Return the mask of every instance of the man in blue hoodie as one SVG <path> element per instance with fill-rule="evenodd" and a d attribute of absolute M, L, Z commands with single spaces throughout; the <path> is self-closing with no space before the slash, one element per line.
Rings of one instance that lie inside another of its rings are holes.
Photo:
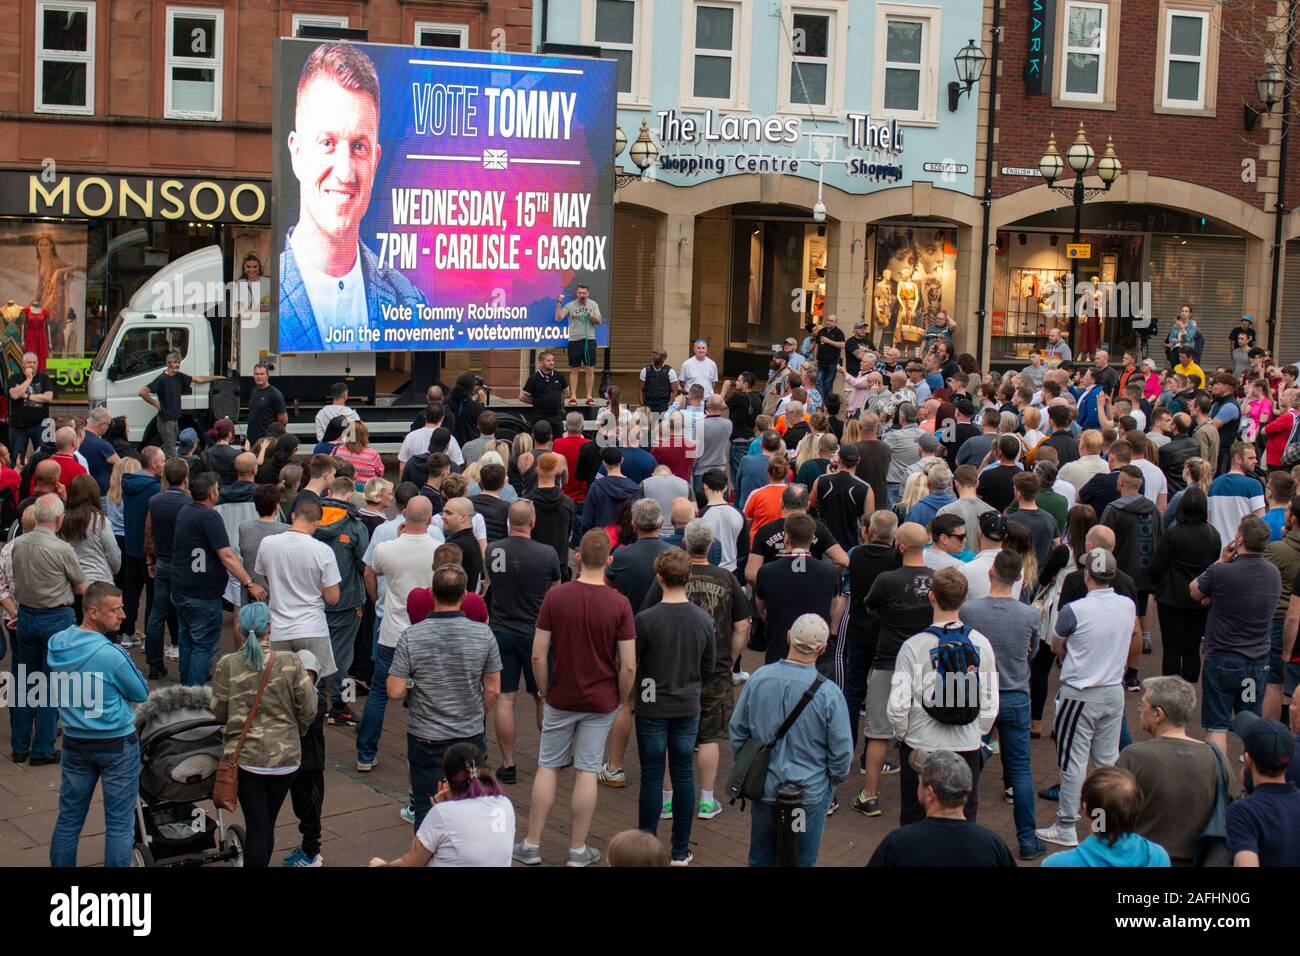
<path fill-rule="evenodd" d="M 1167 867 L 1171 865 L 1168 852 L 1161 846 L 1135 832 L 1144 804 L 1144 795 L 1134 776 L 1127 770 L 1112 766 L 1103 766 L 1094 770 L 1085 781 L 1082 792 L 1083 818 L 1091 822 L 1094 831 L 1076 848 L 1051 855 L 1042 862 L 1042 867 Z"/>
<path fill-rule="evenodd" d="M 140 471 L 123 475 L 122 482 L 125 543 L 123 559 L 124 593 L 124 607 L 127 625 L 134 631 L 139 623 L 140 600 L 142 591 L 145 595 L 145 621 L 147 622 L 154 598 L 154 583 L 147 570 L 144 546 L 144 531 L 150 499 L 160 491 L 165 458 L 160 449 L 155 446 L 146 446 L 140 453 L 142 467 Z"/>
<path fill-rule="evenodd" d="M 1101 428 L 1100 419 L 1098 413 L 1098 402 L 1103 390 L 1097 380 L 1097 371 L 1092 367 L 1088 367 L 1082 371 L 1080 387 L 1070 388 L 1077 401 L 1077 421 L 1080 429 Z"/>
<path fill-rule="evenodd" d="M 84 592 L 82 624 L 62 630 L 50 638 L 48 654 L 51 688 L 58 688 L 57 706 L 64 731 L 58 815 L 51 840 L 50 859 L 52 867 L 76 867 L 79 840 L 97 781 L 102 783 L 105 825 L 104 866 L 131 867 L 140 766 L 139 739 L 135 731 L 133 705 L 148 698 L 148 685 L 126 651 L 112 641 L 124 619 L 122 591 L 110 583 L 94 582 Z"/>
<path fill-rule="evenodd" d="M 623 503 L 639 496 L 639 483 L 622 474 L 624 451 L 614 445 L 600 450 L 605 473 L 592 482 L 587 491 L 583 512 L 579 527 L 579 535 L 593 528 L 602 528 L 614 522 Z"/>
<path fill-rule="evenodd" d="M 947 465 L 940 463 L 929 468 L 927 480 L 929 493 L 914 505 L 905 518 L 905 522 L 914 522 L 926 527 L 943 507 L 958 500 L 952 491 L 953 475 Z"/>

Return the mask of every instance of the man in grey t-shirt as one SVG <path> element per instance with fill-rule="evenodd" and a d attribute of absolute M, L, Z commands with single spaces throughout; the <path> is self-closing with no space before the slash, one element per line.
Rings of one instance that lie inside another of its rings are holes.
<path fill-rule="evenodd" d="M 470 743 L 478 748 L 482 760 L 486 760 L 485 720 L 500 693 L 501 658 L 496 640 L 487 624 L 470 621 L 460 610 L 468 582 L 464 569 L 454 565 L 443 565 L 434 570 L 432 585 L 434 612 L 425 620 L 406 628 L 398 639 L 385 688 L 391 700 L 405 700 L 409 709 L 407 732 L 414 826 L 417 832 L 443 777 L 441 766 L 445 750 L 456 743 Z"/>
<path fill-rule="evenodd" d="M 1030 659 L 1037 650 L 1040 639 L 1038 615 L 1033 609 L 1013 596 L 1013 587 L 1023 574 L 1023 561 L 1018 553 L 1004 549 L 997 554 L 988 572 L 990 587 L 989 596 L 967 602 L 959 610 L 962 623 L 984 635 L 993 647 L 999 683 L 999 711 L 996 723 L 1006 775 L 1010 782 L 1014 817 L 1021 859 L 1031 860 L 1043 855 L 1047 849 L 1035 834 L 1035 797 L 1030 765 Z"/>
<path fill-rule="evenodd" d="M 696 441 L 694 471 L 694 489 L 697 502 L 704 499 L 702 479 L 704 473 L 713 468 L 727 469 L 733 426 L 729 418 L 725 417 L 727 406 L 721 395 L 709 395 L 705 405 L 705 416 L 696 423 L 695 432 Z"/>
<path fill-rule="evenodd" d="M 562 295 L 558 298 L 555 316 L 557 322 L 568 321 L 568 356 L 570 371 L 570 392 L 573 402 L 577 401 L 578 370 L 582 369 L 585 373 L 587 404 L 594 404 L 593 389 L 594 370 L 597 346 L 595 327 L 604 320 L 598 303 L 590 299 L 587 285 L 580 283 L 576 286 L 575 298 L 565 303 Z"/>

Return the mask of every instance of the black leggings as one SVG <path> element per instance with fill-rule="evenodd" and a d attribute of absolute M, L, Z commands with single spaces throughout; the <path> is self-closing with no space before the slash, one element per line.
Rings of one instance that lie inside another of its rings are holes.
<path fill-rule="evenodd" d="M 1041 722 L 1048 695 L 1049 680 L 1052 668 L 1058 657 L 1052 650 L 1049 638 L 1041 641 L 1037 651 L 1031 662 L 1031 720 Z"/>
<path fill-rule="evenodd" d="M 1188 609 L 1158 602 L 1157 609 L 1161 633 L 1162 653 L 1162 676 L 1180 676 L 1192 684 L 1197 683 L 1201 669 L 1201 655 L 1200 646 L 1205 632 L 1209 609 L 1202 607 Z"/>
<path fill-rule="evenodd" d="M 244 867 L 268 867 L 274 849 L 275 827 L 276 818 L 289 791 L 295 774 L 273 775 L 253 773 L 240 769 L 238 776 L 238 800 L 245 819 L 246 835 Z"/>

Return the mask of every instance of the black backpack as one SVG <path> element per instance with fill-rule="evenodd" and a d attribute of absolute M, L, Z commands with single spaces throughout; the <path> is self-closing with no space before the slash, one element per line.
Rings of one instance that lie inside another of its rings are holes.
<path fill-rule="evenodd" d="M 922 704 L 924 711 L 937 722 L 948 725 L 967 725 L 979 717 L 982 694 L 979 671 L 980 653 L 970 640 L 970 628 L 964 624 L 957 628 L 945 628 L 935 624 L 926 628 L 926 632 L 935 635 L 940 643 L 929 652 L 929 659 L 935 671 L 935 684 L 932 692 L 923 695 Z"/>

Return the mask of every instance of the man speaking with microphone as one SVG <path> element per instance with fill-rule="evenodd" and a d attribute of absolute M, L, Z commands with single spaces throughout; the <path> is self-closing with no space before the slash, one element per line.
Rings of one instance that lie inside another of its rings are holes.
<path fill-rule="evenodd" d="M 568 361 L 570 369 L 570 391 L 574 404 L 577 400 L 578 370 L 584 370 L 586 382 L 586 404 L 591 405 L 595 404 L 593 393 L 594 370 L 597 345 L 595 326 L 603 322 L 599 304 L 589 298 L 589 290 L 586 284 L 578 283 L 575 298 L 565 303 L 563 293 L 558 297 L 555 318 L 557 322 L 568 321 Z"/>

